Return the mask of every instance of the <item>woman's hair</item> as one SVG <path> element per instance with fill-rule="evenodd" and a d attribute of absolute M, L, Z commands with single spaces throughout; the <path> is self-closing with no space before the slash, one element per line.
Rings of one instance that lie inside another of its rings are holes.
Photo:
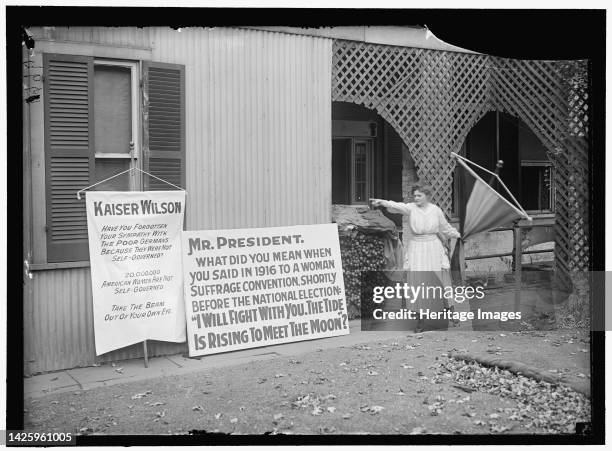
<path fill-rule="evenodd" d="M 432 197 L 433 191 L 432 187 L 429 185 L 417 183 L 411 187 L 411 193 L 413 196 L 415 192 L 418 191 L 427 195 L 428 199 Z"/>

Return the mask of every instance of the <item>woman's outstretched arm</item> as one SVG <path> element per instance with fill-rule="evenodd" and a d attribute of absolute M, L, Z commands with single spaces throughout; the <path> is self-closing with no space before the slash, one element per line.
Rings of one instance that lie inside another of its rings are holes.
<path fill-rule="evenodd" d="M 378 199 L 370 199 L 371 205 L 375 207 L 381 206 L 387 208 L 389 212 L 394 213 L 405 214 L 405 215 L 409 214 L 413 206 L 413 203 L 404 203 L 386 200 Z"/>

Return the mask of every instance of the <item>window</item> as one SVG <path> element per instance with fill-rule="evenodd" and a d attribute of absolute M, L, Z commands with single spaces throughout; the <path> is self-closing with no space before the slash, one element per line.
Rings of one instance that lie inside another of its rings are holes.
<path fill-rule="evenodd" d="M 350 137 L 352 138 L 333 138 L 332 143 L 332 204 L 367 204 L 373 192 L 374 167 L 373 160 L 374 139 Z"/>
<path fill-rule="evenodd" d="M 535 162 L 523 161 L 521 168 L 521 193 L 522 205 L 525 210 L 535 212 L 543 212 L 552 210 L 552 165 L 548 162 Z"/>
<path fill-rule="evenodd" d="M 94 65 L 94 125 L 95 183 L 132 167 L 139 167 L 139 135 L 138 120 L 139 116 L 138 87 L 138 68 L 137 63 L 95 60 Z M 140 187 L 135 176 L 117 178 L 97 186 L 96 190 L 134 190 Z M 130 154 L 130 142 L 134 142 L 134 152 Z"/>
<path fill-rule="evenodd" d="M 45 173 L 47 262 L 74 262 L 88 260 L 87 224 L 84 199 L 76 200 L 77 191 L 130 167 L 141 167 L 149 172 L 178 186 L 185 186 L 184 66 L 149 62 L 99 60 L 85 56 L 45 54 L 43 59 L 44 83 Z M 126 175 L 100 185 L 96 189 L 111 190 L 167 189 L 167 185 L 157 181 Z M 130 153 L 130 141 L 134 142 L 134 154 Z M 139 79 L 142 74 L 142 91 Z"/>

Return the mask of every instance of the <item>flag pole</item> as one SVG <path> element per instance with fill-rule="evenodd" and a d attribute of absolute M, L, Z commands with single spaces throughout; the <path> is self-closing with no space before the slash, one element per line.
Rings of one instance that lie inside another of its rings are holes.
<path fill-rule="evenodd" d="M 514 202 L 514 205 L 506 199 L 502 197 L 502 198 L 506 203 L 514 208 L 519 214 L 523 215 L 526 220 L 531 221 L 532 219 L 525 211 L 501 179 L 499 175 L 459 155 L 454 152 L 451 152 L 451 156 L 455 157 L 462 166 L 473 175 L 477 178 L 482 179 L 465 163 L 469 163 L 474 166 L 490 174 L 497 179 L 500 184 L 507 192 L 510 197 Z M 494 189 L 490 184 L 488 186 Z"/>
<path fill-rule="evenodd" d="M 514 244 L 515 248 L 514 253 L 515 286 L 515 301 L 514 310 L 516 314 L 520 311 L 521 299 L 522 266 L 522 250 L 521 229 L 519 223 L 519 219 L 514 222 Z"/>
<path fill-rule="evenodd" d="M 147 340 L 144 340 L 143 343 L 144 360 L 144 364 L 145 368 L 148 368 L 148 353 L 147 344 Z"/>
<path fill-rule="evenodd" d="M 497 164 L 496 165 L 495 174 L 490 177 L 489 184 L 491 186 L 493 186 L 493 183 L 496 179 L 496 175 L 498 178 L 500 169 L 503 167 L 503 160 L 498 160 Z"/>

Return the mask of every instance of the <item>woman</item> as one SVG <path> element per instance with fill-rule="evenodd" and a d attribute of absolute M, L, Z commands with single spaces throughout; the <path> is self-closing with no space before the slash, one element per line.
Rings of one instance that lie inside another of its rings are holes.
<path fill-rule="evenodd" d="M 378 199 L 370 199 L 371 205 L 375 207 L 386 207 L 390 213 L 398 213 L 408 216 L 409 236 L 404 236 L 405 255 L 404 260 L 404 269 L 409 271 L 409 282 L 415 287 L 422 284 L 429 287 L 433 279 L 428 275 L 435 273 L 436 279 L 433 283 L 439 282 L 443 290 L 447 287 L 451 286 L 449 258 L 440 236 L 441 234 L 445 239 L 452 238 L 460 238 L 459 232 L 448 223 L 441 209 L 430 201 L 433 192 L 430 186 L 417 184 L 412 187 L 414 203 L 403 203 Z M 433 306 L 430 299 L 417 299 L 414 305 L 417 311 L 421 308 L 429 309 Z M 448 300 L 443 296 L 441 300 L 445 310 L 455 310 L 449 304 Z M 424 322 L 421 318 L 417 326 L 417 331 L 422 330 Z"/>

